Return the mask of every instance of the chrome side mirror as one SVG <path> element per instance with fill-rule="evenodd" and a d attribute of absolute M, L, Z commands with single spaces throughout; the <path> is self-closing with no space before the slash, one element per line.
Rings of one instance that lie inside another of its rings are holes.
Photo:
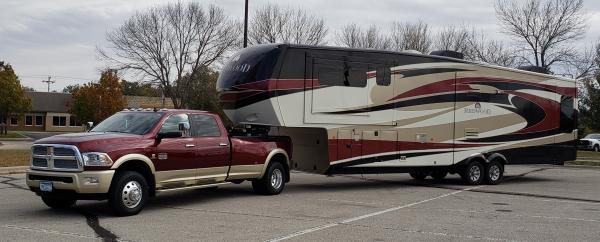
<path fill-rule="evenodd" d="M 190 125 L 189 122 L 183 122 L 179 123 L 178 129 L 181 131 L 188 131 L 190 129 Z"/>

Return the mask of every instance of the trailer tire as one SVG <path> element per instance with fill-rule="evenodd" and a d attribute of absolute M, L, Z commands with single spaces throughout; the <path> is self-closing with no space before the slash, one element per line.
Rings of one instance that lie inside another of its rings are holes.
<path fill-rule="evenodd" d="M 444 179 L 448 174 L 448 172 L 446 171 L 440 170 L 436 170 L 431 173 L 431 177 L 435 180 L 437 180 L 439 181 Z"/>
<path fill-rule="evenodd" d="M 263 195 L 276 195 L 282 192 L 284 188 L 287 179 L 287 175 L 285 167 L 281 163 L 277 162 L 271 162 L 268 167 L 264 175 L 261 179 L 253 180 L 252 183 L 253 190 L 257 193 Z"/>
<path fill-rule="evenodd" d="M 425 180 L 428 175 L 427 173 L 421 171 L 417 171 L 415 172 L 410 172 L 409 174 L 413 179 L 418 180 Z"/>
<path fill-rule="evenodd" d="M 486 165 L 485 172 L 485 178 L 486 184 L 493 185 L 495 185 L 500 184 L 503 178 L 504 167 L 500 162 L 493 160 Z"/>
<path fill-rule="evenodd" d="M 75 203 L 76 203 L 77 199 L 70 197 L 59 198 L 53 197 L 42 196 L 42 201 L 49 207 L 55 209 L 63 209 L 72 207 Z"/>
<path fill-rule="evenodd" d="M 485 179 L 484 177 L 485 175 L 484 167 L 482 163 L 476 160 L 469 162 L 466 166 L 465 165 L 460 175 L 461 177 L 466 184 L 471 185 L 478 185 L 482 184 Z"/>
<path fill-rule="evenodd" d="M 114 179 L 108 194 L 108 202 L 111 209 L 117 216 L 128 216 L 138 214 L 143 208 L 149 198 L 149 187 L 144 176 L 137 172 L 133 171 L 125 171 L 117 173 L 115 179 Z"/>

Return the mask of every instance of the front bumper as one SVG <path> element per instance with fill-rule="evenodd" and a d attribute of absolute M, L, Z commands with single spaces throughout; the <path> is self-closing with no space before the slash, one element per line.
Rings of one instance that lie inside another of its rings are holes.
<path fill-rule="evenodd" d="M 39 184 L 41 180 L 52 181 L 53 189 L 60 191 L 72 191 L 79 194 L 103 194 L 108 193 L 113 176 L 114 176 L 115 170 L 98 171 L 87 171 L 74 173 L 66 172 L 59 172 L 35 170 L 28 169 L 26 172 L 26 184 L 32 191 L 39 192 Z M 88 181 L 97 179 L 97 182 L 91 183 Z"/>

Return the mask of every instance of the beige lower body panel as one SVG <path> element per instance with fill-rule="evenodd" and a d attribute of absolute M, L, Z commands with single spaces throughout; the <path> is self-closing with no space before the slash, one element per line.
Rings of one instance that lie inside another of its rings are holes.
<path fill-rule="evenodd" d="M 155 175 L 157 184 L 157 189 L 171 189 L 177 187 L 195 186 L 196 185 L 215 183 L 223 182 L 227 176 L 228 166 L 223 166 L 221 167 L 202 168 L 196 169 L 175 170 L 165 171 L 157 171 Z"/>
<path fill-rule="evenodd" d="M 228 180 L 245 179 L 258 178 L 261 174 L 264 165 L 263 164 L 260 164 L 256 165 L 242 165 L 232 166 L 229 172 Z"/>
<path fill-rule="evenodd" d="M 53 177 L 70 177 L 74 181 L 71 183 L 67 183 L 56 181 L 52 182 L 54 189 L 68 190 L 72 190 L 78 193 L 107 193 L 110 187 L 111 182 L 115 172 L 114 170 L 98 171 L 87 171 L 75 173 L 46 171 L 30 170 L 26 170 L 26 184 L 32 188 L 39 188 L 40 180 L 30 180 L 28 175 L 33 175 Z M 89 183 L 86 178 L 97 178 L 99 183 Z"/>

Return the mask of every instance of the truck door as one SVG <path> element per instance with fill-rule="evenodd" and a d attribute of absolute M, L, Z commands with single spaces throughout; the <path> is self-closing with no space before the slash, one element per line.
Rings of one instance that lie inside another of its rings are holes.
<path fill-rule="evenodd" d="M 156 170 L 156 177 L 159 187 L 194 185 L 196 182 L 196 174 L 197 172 L 195 140 L 190 136 L 189 132 L 185 131 L 180 138 L 163 138 L 156 148 L 156 157 L 152 157 Z M 159 133 L 176 132 L 181 132 L 179 129 L 179 123 L 185 123 L 189 128 L 189 119 L 187 114 L 174 114 L 167 118 L 160 129 Z"/>
<path fill-rule="evenodd" d="M 191 135 L 194 139 L 197 153 L 195 162 L 196 162 L 198 181 L 200 183 L 210 183 L 225 181 L 229 167 L 230 159 L 230 146 L 227 134 L 222 132 L 215 118 L 211 115 L 199 114 L 190 114 L 191 128 Z"/>

